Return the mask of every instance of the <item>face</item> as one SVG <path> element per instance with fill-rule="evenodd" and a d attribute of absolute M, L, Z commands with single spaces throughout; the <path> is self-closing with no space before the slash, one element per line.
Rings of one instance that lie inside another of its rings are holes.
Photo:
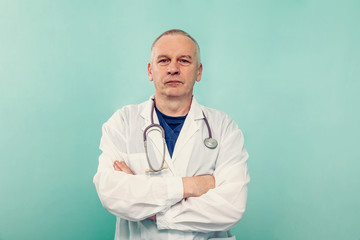
<path fill-rule="evenodd" d="M 155 88 L 155 95 L 160 97 L 192 97 L 193 88 L 195 81 L 201 81 L 202 65 L 197 63 L 196 46 L 194 42 L 186 36 L 180 35 L 167 35 L 160 38 L 153 47 L 151 61 L 148 65 L 148 74 L 149 80 L 154 82 Z"/>

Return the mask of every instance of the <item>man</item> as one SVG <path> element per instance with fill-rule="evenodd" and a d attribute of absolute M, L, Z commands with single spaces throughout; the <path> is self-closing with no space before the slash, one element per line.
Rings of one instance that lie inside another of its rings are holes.
<path fill-rule="evenodd" d="M 165 32 L 154 41 L 151 52 L 151 59 L 148 65 L 148 76 L 155 86 L 155 95 L 142 104 L 126 106 L 116 112 L 103 126 L 103 134 L 100 145 L 102 152 L 99 158 L 99 165 L 94 181 L 99 197 L 104 207 L 117 217 L 115 239 L 217 239 L 235 239 L 229 231 L 241 218 L 245 210 L 249 178 L 247 164 L 248 155 L 244 147 L 244 140 L 242 132 L 231 118 L 222 112 L 199 105 L 193 94 L 193 87 L 196 81 L 200 81 L 203 67 L 200 61 L 200 51 L 197 43 L 189 34 L 177 29 Z M 164 131 L 166 148 L 161 136 Z"/>

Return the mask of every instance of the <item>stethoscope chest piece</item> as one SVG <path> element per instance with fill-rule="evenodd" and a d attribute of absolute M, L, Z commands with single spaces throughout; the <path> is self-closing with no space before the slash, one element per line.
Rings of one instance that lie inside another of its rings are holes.
<path fill-rule="evenodd" d="M 213 138 L 206 138 L 204 141 L 205 146 L 210 149 L 214 149 L 216 148 L 218 144 L 217 140 L 216 140 Z"/>

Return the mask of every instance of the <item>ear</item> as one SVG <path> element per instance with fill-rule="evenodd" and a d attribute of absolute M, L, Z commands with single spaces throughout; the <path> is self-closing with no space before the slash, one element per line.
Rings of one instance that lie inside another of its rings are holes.
<path fill-rule="evenodd" d="M 201 62 L 200 64 L 197 72 L 196 81 L 199 82 L 201 78 L 203 67 Z"/>
<path fill-rule="evenodd" d="M 151 69 L 151 64 L 149 61 L 148 65 L 147 69 L 148 67 L 148 77 L 150 81 L 154 81 L 153 80 Z"/>

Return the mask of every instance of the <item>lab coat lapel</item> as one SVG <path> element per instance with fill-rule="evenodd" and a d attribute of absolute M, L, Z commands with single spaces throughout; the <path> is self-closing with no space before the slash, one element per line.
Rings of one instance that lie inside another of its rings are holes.
<path fill-rule="evenodd" d="M 178 138 L 176 142 L 175 147 L 172 158 L 174 162 L 180 154 L 182 155 L 186 153 L 182 153 L 183 150 L 187 143 L 199 129 L 199 120 L 203 119 L 202 110 L 200 106 L 196 100 L 193 96 L 191 107 L 187 117 L 182 128 Z M 187 150 L 185 151 L 191 153 L 192 148 L 185 149 Z M 188 158 L 187 158 L 180 160 L 183 161 L 188 161 Z M 186 163 L 185 166 L 187 165 Z"/>
<path fill-rule="evenodd" d="M 151 111 L 152 109 L 154 96 L 152 96 L 149 100 L 149 101 L 145 103 L 145 107 L 144 108 L 140 114 L 140 116 L 144 118 L 144 125 L 142 129 L 143 134 L 144 132 L 146 127 L 148 127 L 151 123 Z M 151 134 L 147 136 L 147 140 L 148 144 L 153 144 L 151 145 L 155 146 L 157 159 L 158 163 L 160 164 L 162 160 L 163 152 L 163 142 L 162 138 L 156 137 L 155 138 L 151 137 Z M 171 160 L 167 147 L 165 147 L 165 161 L 171 172 L 175 175 L 175 169 Z M 156 112 L 155 111 L 153 115 L 154 121 L 154 123 L 159 124 L 159 120 L 158 120 Z"/>

